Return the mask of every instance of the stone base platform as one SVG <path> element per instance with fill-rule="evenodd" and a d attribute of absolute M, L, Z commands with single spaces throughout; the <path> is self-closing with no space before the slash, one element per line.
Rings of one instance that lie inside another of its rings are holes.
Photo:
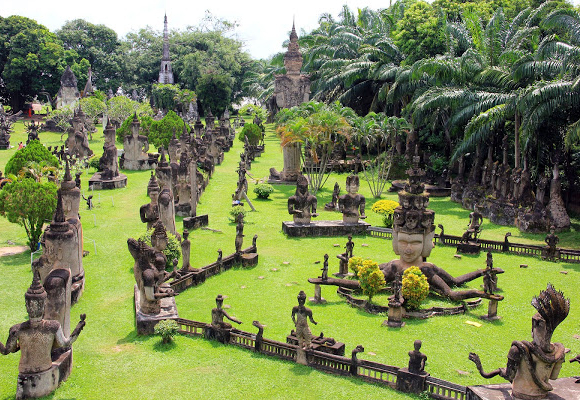
<path fill-rule="evenodd" d="M 309 224 L 298 224 L 292 221 L 284 221 L 282 224 L 282 229 L 285 234 L 291 237 L 327 236 L 336 236 L 359 235 L 365 234 L 370 224 L 359 220 L 359 222 L 355 224 L 346 224 L 341 221 L 314 221 Z"/>
<path fill-rule="evenodd" d="M 459 243 L 457 247 L 457 253 L 468 254 L 479 254 L 481 251 L 481 244 L 472 242 L 467 242 L 469 243 Z"/>
<path fill-rule="evenodd" d="M 89 187 L 93 187 L 94 190 L 108 190 L 113 189 L 122 188 L 126 187 L 127 183 L 127 176 L 123 174 L 118 174 L 120 175 L 109 180 L 101 178 L 101 173 L 97 172 L 90 178 L 89 183 Z"/>
<path fill-rule="evenodd" d="M 184 204 L 176 204 L 175 207 L 175 213 L 177 216 L 188 217 L 191 215 L 191 205 L 188 203 Z"/>
<path fill-rule="evenodd" d="M 242 266 L 245 267 L 251 267 L 257 265 L 258 261 L 258 253 L 245 253 L 241 255 L 242 259 Z"/>
<path fill-rule="evenodd" d="M 207 226 L 209 223 L 209 219 L 207 214 L 203 214 L 205 215 L 201 215 L 192 217 L 187 217 L 183 219 L 183 225 L 184 229 L 186 229 L 190 231 L 194 229 L 196 229 L 200 227 Z"/>
<path fill-rule="evenodd" d="M 503 384 L 488 385 L 474 386 L 467 386 L 467 400 L 517 400 L 517 398 L 513 397 L 510 383 Z M 580 399 L 580 384 L 575 383 L 578 378 L 562 378 L 555 380 L 551 380 L 550 383 L 554 389 L 544 398 L 548 400 Z"/>
<path fill-rule="evenodd" d="M 286 180 L 276 179 L 271 177 L 268 179 L 268 183 L 271 184 L 280 184 L 291 185 L 295 186 L 296 184 L 296 179 L 294 180 Z"/>
<path fill-rule="evenodd" d="M 72 370 L 72 349 L 69 350 L 59 355 L 53 360 L 51 369 L 35 374 L 19 374 L 17 380 L 16 400 L 42 397 L 48 395 L 58 388 L 61 382 L 66 381 Z"/>
<path fill-rule="evenodd" d="M 158 155 L 153 157 L 152 158 L 151 154 L 149 159 L 137 160 L 124 160 L 123 167 L 120 169 L 131 170 L 148 170 L 157 168 L 158 161 L 157 159 Z"/>
<path fill-rule="evenodd" d="M 157 323 L 163 320 L 174 319 L 178 318 L 178 314 L 174 297 L 166 297 L 161 299 L 161 311 L 157 314 L 146 314 L 141 312 L 140 307 L 140 293 L 136 284 L 134 287 L 135 313 L 137 331 L 139 335 L 152 335 L 154 332 L 154 328 Z"/>

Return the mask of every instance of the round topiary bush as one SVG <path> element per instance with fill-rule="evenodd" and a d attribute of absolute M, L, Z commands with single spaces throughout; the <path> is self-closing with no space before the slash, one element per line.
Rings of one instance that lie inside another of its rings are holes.
<path fill-rule="evenodd" d="M 239 214 L 242 214 L 245 219 L 246 213 L 246 212 L 243 206 L 239 205 L 232 207 L 229 213 L 230 214 L 230 218 L 229 218 L 231 222 L 236 222 Z"/>
<path fill-rule="evenodd" d="M 168 241 L 167 246 L 163 252 L 167 259 L 166 270 L 171 271 L 173 268 L 173 259 L 180 259 L 181 255 L 181 247 L 179 242 L 175 236 L 171 232 L 167 231 Z M 142 235 L 139 239 L 144 241 L 148 246 L 152 246 L 151 237 L 154 231 L 154 228 L 150 228 L 146 233 Z"/>
<path fill-rule="evenodd" d="M 257 125 L 252 123 L 247 123 L 239 134 L 238 139 L 244 143 L 246 136 L 250 145 L 257 145 L 262 137 L 262 132 L 261 128 Z"/>
<path fill-rule="evenodd" d="M 426 277 L 417 266 L 412 266 L 404 271 L 402 279 L 402 295 L 405 300 L 405 308 L 410 309 L 418 309 L 423 301 L 426 299 L 429 293 L 429 285 Z"/>
<path fill-rule="evenodd" d="M 348 267 L 354 274 L 355 278 L 358 278 L 358 274 L 360 267 L 362 267 L 364 261 L 362 257 L 354 256 L 349 259 L 348 263 Z"/>
<path fill-rule="evenodd" d="M 253 192 L 256 193 L 257 197 L 263 199 L 267 199 L 271 193 L 273 193 L 274 189 L 272 185 L 267 183 L 261 183 L 254 186 Z"/>
<path fill-rule="evenodd" d="M 41 144 L 39 140 L 32 140 L 27 146 L 17 151 L 8 161 L 5 168 L 5 175 L 9 174 L 18 175 L 21 169 L 27 166 L 31 161 L 43 166 L 59 167 L 59 163 L 58 159 L 43 145 Z"/>
<path fill-rule="evenodd" d="M 371 209 L 374 212 L 383 216 L 383 223 L 387 228 L 391 228 L 393 224 L 393 214 L 395 209 L 399 206 L 398 202 L 391 200 L 381 200 L 374 203 Z"/>
<path fill-rule="evenodd" d="M 156 324 L 154 328 L 154 332 L 156 335 L 160 335 L 164 344 L 167 344 L 171 342 L 179 329 L 179 325 L 173 320 L 163 320 Z"/>
<path fill-rule="evenodd" d="M 362 266 L 358 270 L 358 277 L 361 288 L 364 294 L 369 297 L 369 304 L 371 301 L 373 296 L 380 291 L 381 288 L 384 287 L 385 283 L 384 275 L 378 266 L 378 263 L 370 259 L 362 261 Z"/>

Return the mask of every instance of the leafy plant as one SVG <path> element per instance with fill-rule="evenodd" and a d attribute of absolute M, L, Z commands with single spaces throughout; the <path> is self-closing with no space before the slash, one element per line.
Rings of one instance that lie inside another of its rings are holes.
<path fill-rule="evenodd" d="M 423 301 L 426 299 L 429 293 L 429 285 L 427 281 L 427 278 L 418 267 L 412 266 L 404 271 L 402 281 L 402 295 L 405 300 L 405 307 L 409 309 L 418 309 Z"/>
<path fill-rule="evenodd" d="M 368 259 L 362 262 L 362 266 L 358 270 L 358 277 L 361 288 L 364 294 L 369 297 L 369 304 L 371 301 L 373 296 L 380 291 L 381 288 L 385 286 L 385 281 L 384 276 L 382 272 L 378 267 L 378 263 L 372 260 Z"/>
<path fill-rule="evenodd" d="M 262 137 L 262 132 L 261 128 L 257 125 L 252 123 L 247 123 L 239 134 L 238 139 L 244 143 L 246 137 L 248 138 L 248 142 L 252 145 L 257 146 Z"/>
<path fill-rule="evenodd" d="M 371 209 L 374 212 L 383 216 L 383 222 L 386 228 L 391 228 L 393 223 L 393 214 L 395 209 L 399 206 L 398 202 L 391 200 L 381 200 L 374 203 Z"/>
<path fill-rule="evenodd" d="M 59 165 L 58 159 L 43 145 L 37 140 L 33 140 L 25 147 L 17 151 L 10 159 L 6 165 L 5 170 L 5 174 L 11 174 L 18 175 L 21 169 L 27 166 L 30 162 L 43 163 L 47 166 L 58 167 Z"/>
<path fill-rule="evenodd" d="M 47 121 L 52 121 L 59 128 L 63 131 L 66 132 L 67 129 L 71 127 L 70 121 L 72 120 L 74 112 L 73 108 L 69 106 L 63 107 L 59 109 L 55 109 L 50 112 L 47 116 Z"/>
<path fill-rule="evenodd" d="M 179 325 L 173 320 L 162 320 L 155 325 L 154 330 L 154 334 L 161 336 L 163 344 L 167 344 L 172 342 L 173 338 L 177 333 L 179 329 Z"/>
<path fill-rule="evenodd" d="M 274 189 L 272 185 L 267 183 L 261 183 L 254 186 L 253 192 L 257 194 L 258 198 L 264 199 L 268 198 L 270 194 L 274 192 Z"/>
<path fill-rule="evenodd" d="M 349 259 L 348 263 L 348 267 L 354 274 L 355 278 L 358 278 L 359 269 L 362 267 L 363 263 L 363 257 L 354 256 Z"/>
<path fill-rule="evenodd" d="M 30 178 L 24 178 L 5 185 L 0 192 L 0 214 L 8 219 L 11 223 L 15 223 L 24 227 L 28 238 L 28 244 L 32 252 L 35 251 L 41 235 L 44 222 L 51 219 L 55 210 L 57 201 L 57 189 L 55 184 L 51 182 L 42 183 Z"/>
<path fill-rule="evenodd" d="M 181 255 L 181 247 L 179 242 L 175 236 L 171 232 L 167 231 L 167 235 L 168 239 L 167 247 L 163 250 L 163 254 L 167 257 L 166 270 L 171 271 L 173 268 L 173 259 L 180 259 Z M 152 246 L 151 237 L 154 231 L 154 228 L 151 228 L 139 238 L 139 239 L 144 241 L 147 245 Z"/>
<path fill-rule="evenodd" d="M 242 214 L 244 217 L 245 219 L 247 213 L 243 206 L 239 205 L 232 207 L 230 211 L 229 212 L 230 218 L 229 218 L 231 222 L 236 222 L 239 214 Z"/>
<path fill-rule="evenodd" d="M 176 133 L 176 137 L 179 137 L 183 131 L 184 124 L 186 127 L 188 132 L 190 131 L 189 127 L 184 122 L 175 112 L 170 110 L 160 121 L 151 121 L 150 130 L 148 135 L 149 143 L 159 148 L 161 146 L 167 148 L 174 132 Z"/>

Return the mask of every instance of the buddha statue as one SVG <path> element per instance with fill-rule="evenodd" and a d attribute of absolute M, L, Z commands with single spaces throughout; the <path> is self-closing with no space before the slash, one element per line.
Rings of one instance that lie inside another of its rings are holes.
<path fill-rule="evenodd" d="M 301 224 L 310 224 L 312 217 L 318 216 L 317 209 L 317 200 L 315 196 L 310 194 L 308 190 L 308 179 L 302 175 L 297 178 L 296 191 L 294 195 L 289 197 L 288 202 L 288 211 L 293 217 L 294 223 Z"/>
<path fill-rule="evenodd" d="M 359 219 L 366 219 L 365 210 L 365 197 L 357 193 L 360 187 L 359 177 L 356 175 L 351 175 L 346 178 L 346 188 L 347 194 L 339 197 L 338 203 L 340 212 L 343 214 L 343 222 L 353 224 L 359 223 Z"/>

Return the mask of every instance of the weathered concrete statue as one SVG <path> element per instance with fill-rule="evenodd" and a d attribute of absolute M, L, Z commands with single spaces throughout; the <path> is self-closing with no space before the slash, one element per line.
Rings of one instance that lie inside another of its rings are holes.
<path fill-rule="evenodd" d="M 358 191 L 360 187 L 359 178 L 357 175 L 351 175 L 346 178 L 346 188 L 347 194 L 340 196 L 338 203 L 340 212 L 343 212 L 343 223 L 358 223 L 360 219 L 366 219 L 365 210 L 365 203 L 366 205 L 365 197 L 359 194 Z"/>
<path fill-rule="evenodd" d="M 21 351 L 16 399 L 33 398 L 48 395 L 57 388 L 61 381 L 66 380 L 71 371 L 72 366 L 71 353 L 65 356 L 70 358 L 64 362 L 59 355 L 64 355 L 77 338 L 84 327 L 86 315 L 82 314 L 79 322 L 71 335 L 67 337 L 58 321 L 43 318 L 47 301 L 47 294 L 40 281 L 40 274 L 35 270 L 33 281 L 25 296 L 25 302 L 29 320 L 13 326 L 10 329 L 6 347 L 0 342 L 0 354 L 6 355 Z"/>
<path fill-rule="evenodd" d="M 297 178 L 296 190 L 295 194 L 288 199 L 288 211 L 293 217 L 294 222 L 300 224 L 308 224 L 311 222 L 311 218 L 318 216 L 317 209 L 317 201 L 316 197 L 308 192 L 308 183 L 307 178 L 302 175 Z"/>
<path fill-rule="evenodd" d="M 124 152 L 123 159 L 123 168 L 130 170 L 143 170 L 150 169 L 155 167 L 154 163 L 149 163 L 149 155 L 147 152 L 149 148 L 149 145 L 147 136 L 139 135 L 140 123 L 135 112 L 131 127 L 131 134 L 126 136 L 125 137 L 123 143 Z"/>
<path fill-rule="evenodd" d="M 311 309 L 305 307 L 306 295 L 304 291 L 300 291 L 297 297 L 298 301 L 298 306 L 294 306 L 292 310 L 292 319 L 296 328 L 295 333 L 299 343 L 299 347 L 302 349 L 307 349 L 311 347 L 312 334 L 308 325 L 308 318 L 313 324 L 317 325 L 317 322 L 313 318 Z"/>
<path fill-rule="evenodd" d="M 499 375 L 512 383 L 512 396 L 521 399 L 544 399 L 553 388 L 549 381 L 557 379 L 565 357 L 565 347 L 560 343 L 551 343 L 552 334 L 557 327 L 567 316 L 569 312 L 569 299 L 565 298 L 562 292 L 556 291 L 552 285 L 548 284 L 546 290 L 540 292 L 539 296 L 533 298 L 531 304 L 538 311 L 532 318 L 532 342 L 524 341 L 513 341 L 508 356 L 507 366 L 487 373 L 483 370 L 479 356 L 474 353 L 469 353 L 469 359 L 475 363 L 479 372 L 484 378 L 488 379 Z"/>

